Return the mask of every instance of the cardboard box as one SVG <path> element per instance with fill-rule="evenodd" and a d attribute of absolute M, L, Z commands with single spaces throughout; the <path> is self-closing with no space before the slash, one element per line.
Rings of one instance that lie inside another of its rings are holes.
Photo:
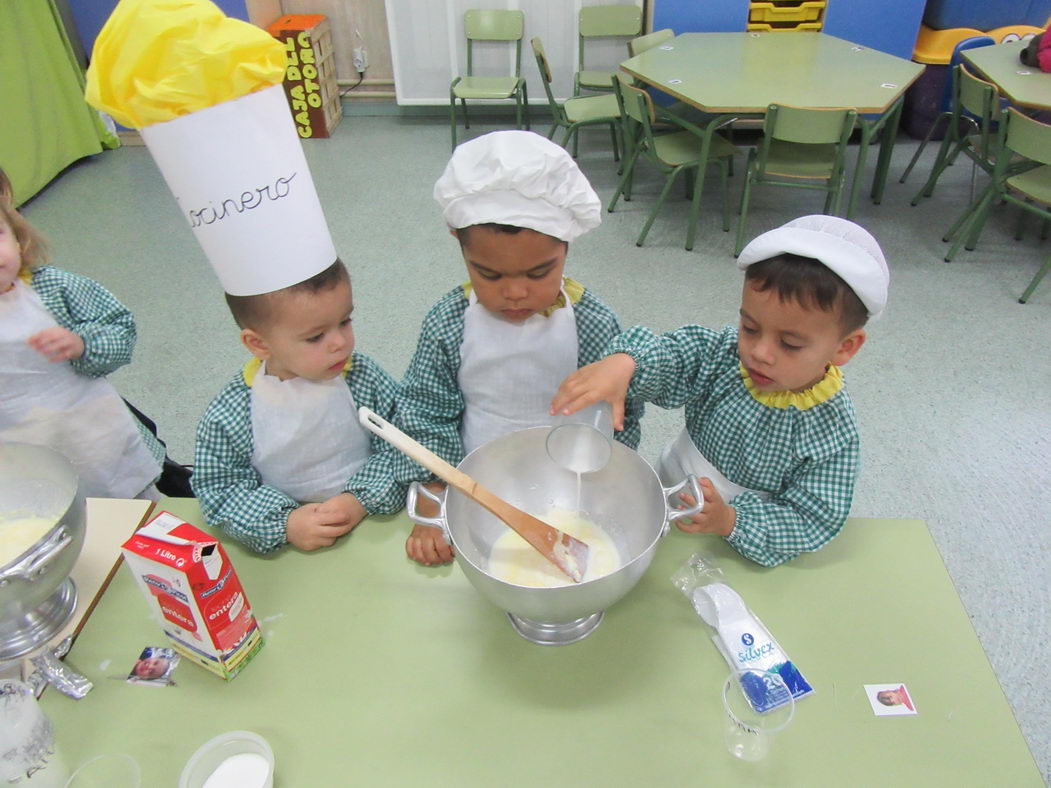
<path fill-rule="evenodd" d="M 228 680 L 232 679 L 259 650 L 263 643 L 259 628 L 237 575 L 223 547 L 215 538 L 166 511 L 162 511 L 126 541 L 122 548 L 125 561 L 147 599 L 161 627 L 179 654 Z"/>
<path fill-rule="evenodd" d="M 328 138 L 343 116 L 333 55 L 330 25 L 326 17 L 319 14 L 307 15 L 283 15 L 266 29 L 285 46 L 287 61 L 284 85 L 297 131 L 301 138 Z"/>

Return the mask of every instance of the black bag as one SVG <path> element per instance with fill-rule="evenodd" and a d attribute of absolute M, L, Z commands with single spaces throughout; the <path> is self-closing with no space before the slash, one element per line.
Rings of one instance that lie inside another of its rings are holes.
<path fill-rule="evenodd" d="M 156 484 L 157 489 L 163 494 L 172 497 L 194 497 L 190 482 L 192 471 L 191 466 L 185 466 L 175 462 L 165 452 L 161 475 Z M 125 404 L 136 419 L 146 427 L 158 440 L 166 450 L 166 444 L 159 438 L 156 423 L 125 399 Z"/>

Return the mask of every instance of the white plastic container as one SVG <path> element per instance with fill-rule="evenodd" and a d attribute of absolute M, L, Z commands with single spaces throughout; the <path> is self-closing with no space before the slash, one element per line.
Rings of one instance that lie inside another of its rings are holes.
<path fill-rule="evenodd" d="M 213 782 L 208 788 L 219 788 L 224 785 L 239 788 L 272 788 L 275 762 L 273 753 L 267 741 L 260 736 L 250 731 L 232 731 L 217 736 L 203 744 L 191 757 L 182 771 L 179 782 L 179 788 L 203 788 L 226 761 L 236 756 L 248 754 L 260 756 L 266 761 L 268 768 L 265 778 L 260 782 L 246 782 L 243 776 L 237 781 Z"/>

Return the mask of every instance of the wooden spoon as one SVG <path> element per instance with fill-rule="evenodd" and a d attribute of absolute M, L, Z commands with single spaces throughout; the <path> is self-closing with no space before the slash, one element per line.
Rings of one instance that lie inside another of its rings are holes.
<path fill-rule="evenodd" d="M 488 510 L 501 520 L 575 582 L 581 582 L 587 569 L 589 548 L 587 544 L 512 505 L 485 488 L 470 476 L 454 467 L 366 407 L 359 407 L 359 423 L 426 468 L 450 485 Z"/>

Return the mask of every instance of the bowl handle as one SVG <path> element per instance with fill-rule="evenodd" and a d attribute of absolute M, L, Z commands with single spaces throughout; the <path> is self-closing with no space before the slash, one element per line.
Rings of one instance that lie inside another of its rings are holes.
<path fill-rule="evenodd" d="M 53 536 L 31 555 L 5 572 L 5 577 L 22 577 L 26 582 L 31 582 L 43 574 L 49 566 L 73 540 L 72 535 L 64 528 Z"/>
<path fill-rule="evenodd" d="M 411 521 L 415 523 L 440 528 L 447 543 L 452 544 L 451 536 L 446 519 L 445 502 L 448 489 L 440 496 L 432 492 L 418 482 L 413 482 L 410 486 L 407 494 L 406 511 Z M 439 515 L 435 517 L 426 517 L 417 513 L 417 506 L 418 498 L 421 494 L 439 505 Z"/>
<path fill-rule="evenodd" d="M 664 527 L 661 533 L 662 537 L 668 533 L 673 520 L 694 515 L 703 509 L 704 499 L 696 477 L 688 476 L 679 483 L 669 488 L 662 488 L 665 499 L 666 510 Z M 674 504 L 671 499 L 687 487 L 697 502 L 695 505 L 682 509 L 677 508 L 679 504 L 676 500 Z"/>

